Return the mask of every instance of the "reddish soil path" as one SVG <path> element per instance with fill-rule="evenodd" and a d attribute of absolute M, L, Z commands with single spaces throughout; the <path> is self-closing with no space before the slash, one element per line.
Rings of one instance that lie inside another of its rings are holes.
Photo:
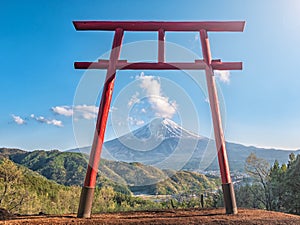
<path fill-rule="evenodd" d="M 202 209 L 198 210 L 192 209 L 190 210 L 178 210 L 152 211 L 132 212 L 110 213 L 96 214 L 90 219 L 78 219 L 75 215 L 55 216 L 21 216 L 8 220 L 4 220 L 0 221 L 0 224 L 10 224 L 14 225 L 25 224 L 82 224 L 137 224 L 153 224 L 157 225 L 164 224 L 209 224 L 213 225 L 226 224 L 242 225 L 246 224 L 266 225 L 281 224 L 300 225 L 300 216 L 286 214 L 282 213 L 259 210 L 239 209 L 239 215 L 225 215 L 223 209 Z"/>

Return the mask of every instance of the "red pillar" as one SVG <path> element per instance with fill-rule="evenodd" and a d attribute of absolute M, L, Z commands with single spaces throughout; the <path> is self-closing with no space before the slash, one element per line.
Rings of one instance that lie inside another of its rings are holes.
<path fill-rule="evenodd" d="M 112 48 L 110 55 L 109 66 L 108 66 L 106 78 L 102 94 L 94 136 L 89 162 L 85 179 L 81 194 L 79 207 L 77 217 L 82 218 L 89 218 L 91 214 L 92 204 L 96 183 L 96 179 L 102 148 L 108 115 L 113 92 L 115 78 L 116 72 L 116 65 L 118 61 L 120 53 L 122 43 L 123 35 L 123 29 L 117 28 L 115 32 Z"/>
<path fill-rule="evenodd" d="M 219 165 L 220 169 L 224 199 L 224 203 L 226 210 L 226 214 L 236 214 L 237 212 L 236 201 L 232 182 L 231 181 L 230 173 L 227 155 L 224 136 L 223 132 L 221 119 L 217 92 L 212 65 L 211 66 L 212 61 L 210 49 L 209 41 L 206 30 L 200 30 L 200 34 L 202 49 L 203 56 L 204 60 L 207 65 L 206 70 L 205 68 L 207 87 L 209 96 L 209 100 L 212 116 L 214 131 L 216 145 Z"/>

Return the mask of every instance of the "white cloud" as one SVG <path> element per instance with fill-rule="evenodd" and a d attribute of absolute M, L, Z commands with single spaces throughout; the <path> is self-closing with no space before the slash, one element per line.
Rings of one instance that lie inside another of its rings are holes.
<path fill-rule="evenodd" d="M 209 97 L 206 97 L 204 101 L 207 103 L 209 103 Z"/>
<path fill-rule="evenodd" d="M 44 123 L 49 125 L 53 125 L 58 127 L 62 127 L 63 126 L 62 121 L 54 119 L 50 120 L 51 119 L 46 119 L 45 117 L 41 116 L 34 116 L 34 113 L 33 115 L 32 113 L 31 118 L 33 118 L 37 121 L 41 123 Z"/>
<path fill-rule="evenodd" d="M 43 123 L 56 126 L 58 127 L 62 127 L 63 126 L 62 121 L 54 119 L 50 120 L 52 119 L 46 119 L 45 117 L 41 116 L 36 116 L 33 114 L 31 114 L 30 117 L 31 118 L 41 123 Z M 14 122 L 20 125 L 27 123 L 25 121 L 25 120 L 20 117 L 21 116 L 12 115 Z"/>
<path fill-rule="evenodd" d="M 173 116 L 176 112 L 177 106 L 176 102 L 170 102 L 168 98 L 169 97 L 159 96 L 150 96 L 149 99 L 150 104 L 151 102 L 151 106 L 155 111 L 156 116 L 167 118 L 172 118 Z"/>
<path fill-rule="evenodd" d="M 145 76 L 142 72 L 141 75 L 136 78 L 140 81 L 140 86 L 144 91 L 145 89 L 150 105 L 151 103 L 151 107 L 154 111 L 156 116 L 161 117 L 168 118 L 172 118 L 174 114 L 175 114 L 177 109 L 177 105 L 175 101 L 170 101 L 169 98 L 163 95 L 159 78 L 155 78 L 154 76 Z"/>
<path fill-rule="evenodd" d="M 83 104 L 83 105 L 67 106 L 58 106 L 52 107 L 52 111 L 56 113 L 57 114 L 69 117 L 74 115 L 75 119 L 81 118 L 91 120 L 89 119 L 93 119 L 97 117 L 98 109 L 99 108 L 94 105 L 87 105 Z M 111 110 L 115 110 L 117 108 L 112 107 Z"/>
<path fill-rule="evenodd" d="M 227 70 L 222 71 L 218 70 L 216 70 L 215 69 L 214 74 L 221 82 L 229 84 L 230 82 L 230 71 L 225 71 Z"/>
<path fill-rule="evenodd" d="M 55 126 L 62 127 L 63 126 L 62 121 L 54 119 L 46 122 L 48 123 L 46 124 L 51 124 Z"/>
<path fill-rule="evenodd" d="M 114 106 L 112 106 L 109 111 L 111 113 L 112 113 L 118 110 L 118 108 Z"/>
<path fill-rule="evenodd" d="M 55 106 L 57 107 L 52 107 L 52 111 L 60 115 L 68 116 L 72 116 L 73 114 L 73 109 L 69 106 Z"/>
<path fill-rule="evenodd" d="M 146 113 L 147 112 L 145 108 L 142 108 L 141 111 L 142 113 Z"/>
<path fill-rule="evenodd" d="M 136 92 L 131 98 L 128 103 L 128 107 L 130 107 L 135 104 L 138 104 L 140 101 L 139 97 L 138 99 L 139 93 L 140 92 Z"/>
<path fill-rule="evenodd" d="M 145 121 L 144 120 L 136 119 L 138 118 L 128 117 L 128 119 L 127 119 L 131 125 L 138 126 L 144 125 L 145 123 Z"/>
<path fill-rule="evenodd" d="M 154 76 L 146 76 L 142 74 L 138 79 L 141 81 L 140 87 L 146 90 L 147 94 L 151 95 L 160 96 L 161 96 L 161 86 L 159 80 L 159 78 L 157 79 L 156 80 Z"/>
<path fill-rule="evenodd" d="M 88 120 L 93 119 L 97 117 L 98 109 L 99 108 L 94 105 L 77 105 L 73 107 L 74 114 L 75 118 L 83 118 Z"/>
<path fill-rule="evenodd" d="M 141 126 L 142 125 L 146 123 L 142 120 L 137 120 L 136 123 L 137 126 Z"/>
<path fill-rule="evenodd" d="M 11 115 L 15 123 L 19 124 L 17 125 L 22 125 L 26 123 L 24 119 L 23 119 L 19 116 L 17 116 L 13 114 Z"/>

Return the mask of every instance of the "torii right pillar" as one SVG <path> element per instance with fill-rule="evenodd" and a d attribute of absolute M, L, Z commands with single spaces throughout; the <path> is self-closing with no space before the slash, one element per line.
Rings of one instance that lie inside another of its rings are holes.
<path fill-rule="evenodd" d="M 231 180 L 228 159 L 226 150 L 225 141 L 222 125 L 218 97 L 217 90 L 214 77 L 214 73 L 212 67 L 212 60 L 208 36 L 206 30 L 202 29 L 200 32 L 200 36 L 204 61 L 206 64 L 206 70 L 205 68 L 207 86 L 211 111 L 214 130 L 214 133 L 220 170 L 222 183 L 222 187 L 224 199 L 224 203 L 226 211 L 226 214 L 237 214 L 237 209 L 236 202 L 233 185 Z"/>

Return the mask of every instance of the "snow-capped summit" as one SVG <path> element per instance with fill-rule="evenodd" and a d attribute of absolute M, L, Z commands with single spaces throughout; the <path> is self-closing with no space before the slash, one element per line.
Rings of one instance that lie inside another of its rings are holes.
<path fill-rule="evenodd" d="M 173 121 L 169 119 L 163 119 L 161 123 L 163 124 L 168 131 L 170 133 L 174 135 L 174 136 L 181 137 L 185 136 L 183 137 L 198 138 L 202 138 L 201 136 L 189 131 L 184 128 L 180 126 L 176 123 Z"/>
<path fill-rule="evenodd" d="M 202 137 L 185 129 L 173 121 L 169 119 L 163 118 L 157 118 L 153 120 L 148 124 L 134 131 L 133 132 L 134 137 L 145 140 L 147 139 L 160 138 L 158 139 L 172 138 L 170 137 L 177 138 L 200 138 Z"/>
<path fill-rule="evenodd" d="M 189 160 L 196 151 L 199 157 L 207 144 L 209 139 L 190 132 L 170 119 L 160 118 L 156 118 L 149 123 L 138 129 L 113 140 L 105 142 L 105 148 L 103 152 L 106 158 L 112 159 L 120 161 L 133 162 L 135 161 L 150 165 L 155 165 L 162 168 L 167 168 L 178 169 L 183 167 Z"/>

